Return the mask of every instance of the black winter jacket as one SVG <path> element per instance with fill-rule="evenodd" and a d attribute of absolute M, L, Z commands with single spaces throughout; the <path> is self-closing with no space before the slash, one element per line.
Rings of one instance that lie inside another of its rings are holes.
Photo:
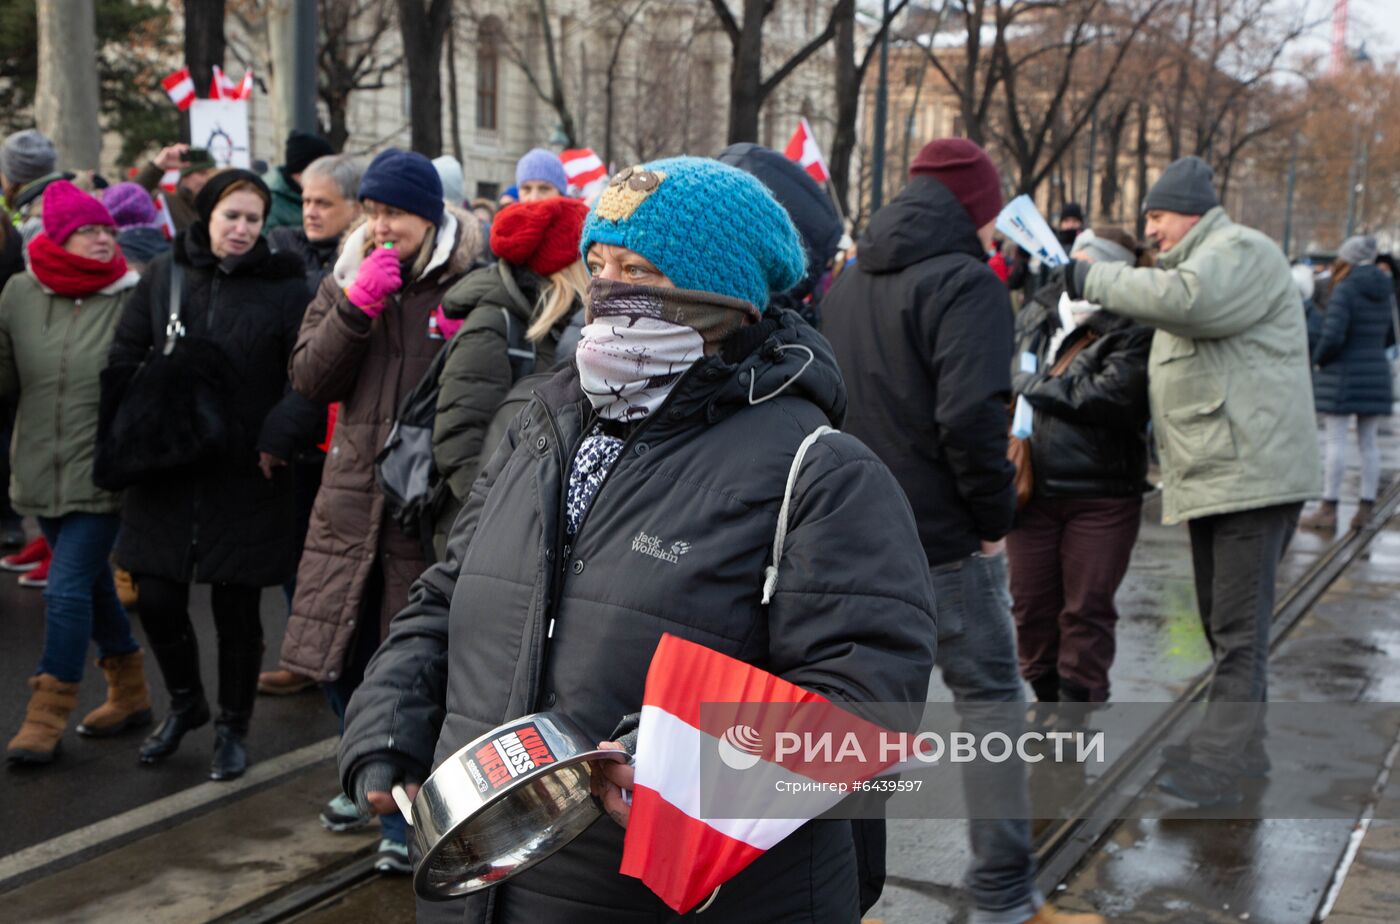
<path fill-rule="evenodd" d="M 211 339 L 225 350 L 236 379 L 228 396 L 230 414 L 246 441 L 241 451 L 201 471 L 128 488 L 124 493 L 121 531 L 116 550 L 117 563 L 132 573 L 182 582 L 227 583 L 262 586 L 282 584 L 294 574 L 298 555 L 291 467 L 276 468 L 270 481 L 258 469 L 258 453 L 264 451 L 285 461 L 316 440 L 324 429 L 323 411 L 289 389 L 287 367 L 305 307 L 305 284 L 300 260 L 272 253 L 261 239 L 249 254 L 220 261 L 209 251 L 202 224 L 178 235 L 171 253 L 154 260 L 125 307 L 113 339 L 102 401 L 105 410 L 114 409 L 132 373 L 152 349 L 162 348 L 169 302 L 170 260 L 179 260 L 184 272 L 181 317 L 189 336 Z"/>
<path fill-rule="evenodd" d="M 1331 292 L 1321 334 L 1312 355 L 1313 364 L 1318 367 L 1314 377 L 1315 408 L 1318 412 L 1328 414 L 1390 415 L 1393 398 L 1390 370 L 1384 351 L 1392 324 L 1391 303 L 1394 293 L 1390 278 L 1374 265 L 1356 266 Z"/>
<path fill-rule="evenodd" d="M 1107 311 L 1096 312 L 1062 340 L 1054 356 L 1049 355 L 1050 340 L 1062 327 L 1057 305 L 1063 286 L 1046 286 L 1025 306 L 1017 320 L 1016 370 L 1021 352 L 1036 354 L 1038 373 L 1014 372 L 1013 392 L 1024 396 L 1034 409 L 1031 455 L 1036 497 L 1118 497 L 1139 495 L 1145 490 L 1148 459 L 1146 427 L 1150 415 L 1147 390 L 1147 361 L 1153 330 Z M 1091 334 L 1097 338 L 1078 353 L 1062 373 L 1051 378 L 1046 373 L 1061 355 Z"/>
<path fill-rule="evenodd" d="M 841 274 L 823 302 L 824 330 L 836 353 L 851 397 L 846 430 L 863 441 L 890 467 L 911 501 L 930 565 L 953 561 L 977 553 L 981 541 L 997 541 L 1010 530 L 1014 511 L 1013 465 L 1007 459 L 1007 419 L 1014 320 L 1007 289 L 989 268 L 969 216 L 944 185 L 930 177 L 915 177 L 889 205 L 877 213 L 859 243 L 859 263 Z"/>
<path fill-rule="evenodd" d="M 849 434 L 826 435 L 809 450 L 795 487 L 777 593 L 766 607 L 759 600 L 788 471 L 799 443 L 817 427 L 841 422 L 845 391 L 828 344 L 792 312 L 783 312 L 736 361 L 706 356 L 683 376 L 665 403 L 632 431 L 571 546 L 565 544 L 563 502 L 569 466 L 593 416 L 571 364 L 538 388 L 475 483 L 450 538 L 446 560 L 424 572 L 350 702 L 340 753 L 341 781 L 350 792 L 356 770 L 370 760 L 391 760 L 416 779 L 470 740 L 508 719 L 542 709 L 561 710 L 597 740 L 606 740 L 621 717 L 640 709 L 648 664 L 662 634 L 669 632 L 738 658 L 839 701 L 923 702 L 936 642 L 931 586 L 909 507 L 885 465 Z M 420 921 L 521 922 L 671 921 L 676 918 L 641 882 L 617 875 L 624 832 L 605 818 L 560 853 L 497 889 L 443 912 L 420 903 Z M 774 920 L 758 893 L 775 895 L 804 909 L 793 921 L 851 922 L 858 918 L 849 822 L 820 821 L 805 826 L 722 889 L 708 914 L 730 924 Z M 782 394 L 754 406 L 749 399 L 773 394 L 791 379 Z"/>
<path fill-rule="evenodd" d="M 267 241 L 274 252 L 296 255 L 302 262 L 308 289 L 307 296 L 308 304 L 315 294 L 325 276 L 329 274 L 333 268 L 343 236 L 324 241 L 311 242 L 301 226 L 290 227 L 285 226 L 274 229 L 267 234 Z"/>

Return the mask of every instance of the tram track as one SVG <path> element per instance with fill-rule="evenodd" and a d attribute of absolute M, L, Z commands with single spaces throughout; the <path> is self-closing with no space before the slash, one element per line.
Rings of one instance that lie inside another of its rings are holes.
<path fill-rule="evenodd" d="M 1133 741 L 1120 758 L 1067 809 L 1066 817 L 1041 830 L 1033 845 L 1038 870 L 1037 885 L 1045 895 L 1054 894 L 1121 824 L 1129 807 L 1149 790 L 1163 765 L 1161 747 L 1184 739 L 1194 704 L 1203 699 L 1212 675 L 1211 668 L 1198 675 L 1175 701 Z M 1400 477 L 1396 477 L 1379 501 L 1369 523 L 1333 542 L 1276 603 L 1270 634 L 1270 655 L 1274 653 L 1334 582 L 1364 553 L 1388 521 L 1400 511 Z"/>

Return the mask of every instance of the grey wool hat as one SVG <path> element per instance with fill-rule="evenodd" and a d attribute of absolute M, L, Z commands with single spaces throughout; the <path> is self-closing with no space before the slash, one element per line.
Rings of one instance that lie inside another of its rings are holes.
<path fill-rule="evenodd" d="M 9 135 L 0 146 L 0 173 L 14 185 L 23 186 L 55 171 L 57 159 L 56 150 L 51 140 L 35 129 L 27 129 Z"/>
<path fill-rule="evenodd" d="M 1150 189 L 1144 203 L 1144 211 L 1163 210 L 1189 215 L 1202 215 L 1220 204 L 1213 185 L 1213 171 L 1205 161 L 1195 156 L 1187 156 L 1179 159 L 1170 164 Z"/>
<path fill-rule="evenodd" d="M 1378 243 L 1375 237 L 1370 235 L 1358 235 L 1347 239 L 1341 246 L 1338 252 L 1338 258 L 1350 265 L 1356 266 L 1375 262 L 1378 255 Z"/>

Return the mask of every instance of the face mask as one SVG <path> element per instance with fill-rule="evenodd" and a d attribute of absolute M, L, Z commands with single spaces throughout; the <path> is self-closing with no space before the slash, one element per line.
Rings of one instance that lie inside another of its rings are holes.
<path fill-rule="evenodd" d="M 758 311 L 749 303 L 708 292 L 632 285 L 594 278 L 589 288 L 587 318 L 575 356 L 583 391 L 600 416 L 614 420 L 641 420 L 661 406 L 684 373 L 705 354 L 707 346 L 716 345 L 744 324 L 758 320 Z"/>

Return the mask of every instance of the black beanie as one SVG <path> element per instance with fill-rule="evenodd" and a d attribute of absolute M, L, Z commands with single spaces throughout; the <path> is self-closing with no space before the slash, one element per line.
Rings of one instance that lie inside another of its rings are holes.
<path fill-rule="evenodd" d="M 1195 156 L 1187 156 L 1179 159 L 1170 164 L 1149 191 L 1144 202 L 1143 211 L 1162 210 L 1188 215 L 1203 215 L 1220 204 L 1213 186 L 1213 171 L 1205 161 Z"/>
<path fill-rule="evenodd" d="M 1081 205 L 1073 201 L 1064 203 L 1060 210 L 1059 215 L 1060 220 L 1069 219 L 1076 219 L 1083 223 L 1084 215 Z"/>
<path fill-rule="evenodd" d="M 316 159 L 334 154 L 334 149 L 327 140 L 318 135 L 294 129 L 288 137 L 285 147 L 284 168 L 288 177 L 300 173 Z"/>
<path fill-rule="evenodd" d="M 238 168 L 228 168 L 215 173 L 204 185 L 194 201 L 194 206 L 201 222 L 207 226 L 211 218 L 214 209 L 232 185 L 241 181 L 251 184 L 258 196 L 262 199 L 264 207 L 263 214 L 265 219 L 270 209 L 271 201 L 270 191 L 262 179 L 250 171 Z"/>

